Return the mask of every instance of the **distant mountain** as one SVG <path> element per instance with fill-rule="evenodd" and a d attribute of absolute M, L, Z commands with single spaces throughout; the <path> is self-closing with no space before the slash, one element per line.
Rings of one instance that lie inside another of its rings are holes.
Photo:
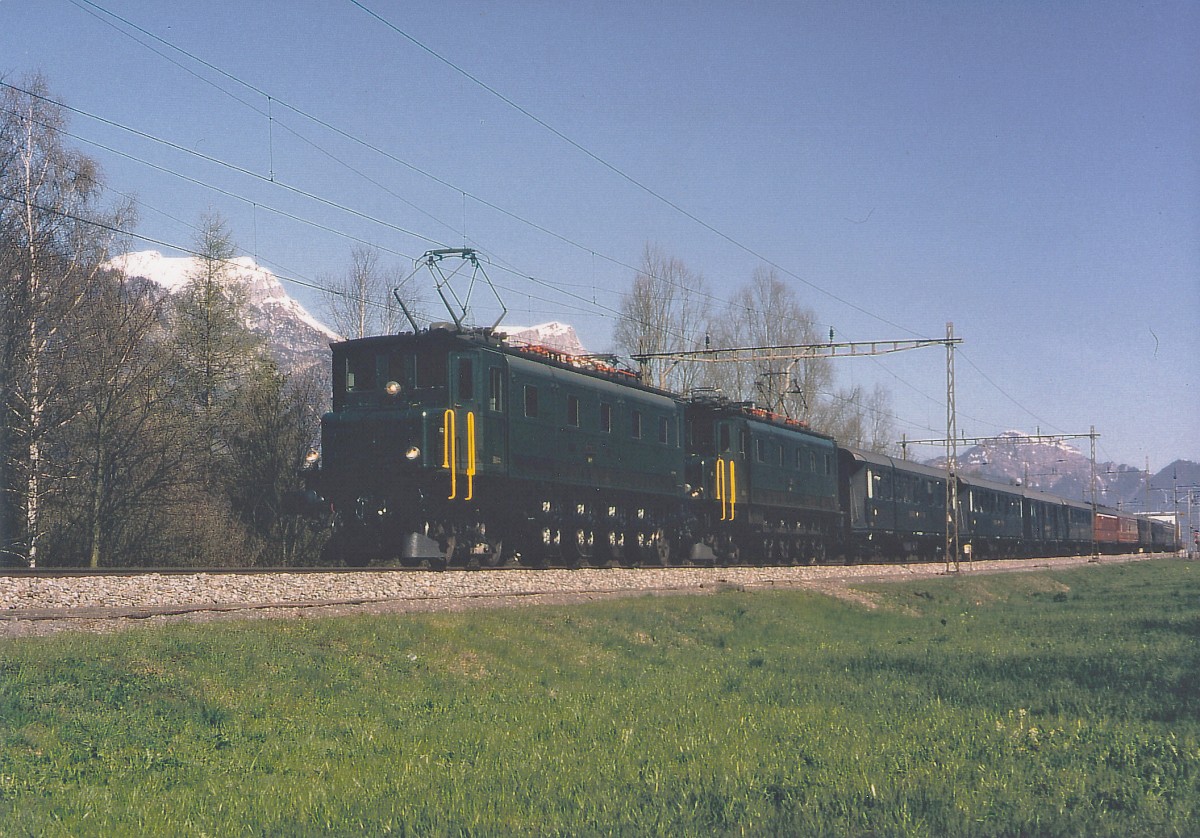
<path fill-rule="evenodd" d="M 247 293 L 247 326 L 265 340 L 268 351 L 283 371 L 300 372 L 316 367 L 326 373 L 330 364 L 329 342 L 342 339 L 309 313 L 302 305 L 288 295 L 282 284 L 271 271 L 258 265 L 249 256 L 233 259 L 232 277 L 242 283 Z M 187 284 L 189 276 L 196 271 L 198 260 L 193 257 L 168 257 L 155 250 L 126 253 L 111 260 L 106 266 L 123 273 L 130 278 L 143 278 L 169 294 L 176 294 Z"/>
<path fill-rule="evenodd" d="M 542 346 L 567 355 L 585 355 L 589 354 L 582 344 L 573 326 L 556 321 L 552 321 L 531 327 L 511 326 L 503 326 L 497 329 L 510 343 Z"/>
<path fill-rule="evenodd" d="M 1019 442 L 1015 440 L 1027 435 L 1009 430 L 993 441 L 958 452 L 958 468 L 961 473 L 1015 486 L 1025 486 L 1069 498 L 1091 501 L 1091 461 L 1089 455 L 1064 442 Z M 1096 462 L 1096 481 L 1099 504 L 1137 511 L 1165 511 L 1173 508 L 1172 490 L 1175 486 L 1196 485 L 1200 480 L 1200 464 L 1180 459 L 1151 476 L 1148 488 L 1145 471 L 1134 466 L 1109 462 Z M 945 457 L 931 459 L 928 464 L 944 469 Z"/>

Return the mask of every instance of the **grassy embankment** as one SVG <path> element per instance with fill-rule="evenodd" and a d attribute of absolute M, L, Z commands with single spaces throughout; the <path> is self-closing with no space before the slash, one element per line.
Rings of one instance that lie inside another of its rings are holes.
<path fill-rule="evenodd" d="M 1153 562 L 1133 565 L 863 586 L 876 608 L 802 592 L 740 593 L 473 613 L 141 628 L 112 636 L 61 635 L 0 645 L 0 835 L 646 835 L 774 834 L 971 835 L 1196 835 L 1200 826 L 1200 564 Z"/>

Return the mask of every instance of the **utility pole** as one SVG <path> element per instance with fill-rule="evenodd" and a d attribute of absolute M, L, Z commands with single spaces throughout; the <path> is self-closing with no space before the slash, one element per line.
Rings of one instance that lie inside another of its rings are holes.
<path fill-rule="evenodd" d="M 947 356 L 947 380 L 946 479 L 946 500 L 945 504 L 946 528 L 944 555 L 947 571 L 959 572 L 960 541 L 959 526 L 960 511 L 959 506 L 957 468 L 957 429 L 956 425 L 953 323 L 948 321 L 946 346 Z"/>
<path fill-rule="evenodd" d="M 1099 553 L 1096 538 L 1095 527 L 1097 507 L 1097 483 L 1096 460 L 1096 436 L 1094 424 L 1090 428 L 1091 488 L 1092 523 L 1092 550 L 1091 561 L 1099 562 Z"/>

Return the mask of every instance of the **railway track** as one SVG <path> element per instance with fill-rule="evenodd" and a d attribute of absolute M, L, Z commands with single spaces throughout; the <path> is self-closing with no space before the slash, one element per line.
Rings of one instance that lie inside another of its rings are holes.
<path fill-rule="evenodd" d="M 0 636 L 48 634 L 64 630 L 109 631 L 133 626 L 169 622 L 453 610 L 595 600 L 620 596 L 698 594 L 733 588 L 746 589 L 813 587 L 836 593 L 859 581 L 918 578 L 946 574 L 945 564 L 796 567 L 693 567 L 624 569 L 439 571 L 381 569 L 359 570 L 320 568 L 288 570 L 268 570 L 52 571 L 22 572 L 0 575 Z M 1015 572 L 1088 564 L 1088 556 L 1051 559 L 977 562 L 960 566 L 965 573 Z M 1102 564 L 1155 558 L 1146 555 L 1103 556 Z"/>

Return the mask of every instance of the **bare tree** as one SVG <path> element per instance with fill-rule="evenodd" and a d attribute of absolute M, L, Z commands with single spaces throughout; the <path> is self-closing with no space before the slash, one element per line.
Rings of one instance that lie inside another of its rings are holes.
<path fill-rule="evenodd" d="M 406 321 L 393 292 L 398 289 L 410 311 L 417 315 L 424 306 L 411 287 L 411 277 L 404 277 L 400 270 L 382 265 L 378 249 L 360 244 L 351 249 L 351 264 L 347 273 L 341 276 L 323 276 L 320 283 L 324 289 L 324 299 L 327 321 L 333 330 L 348 338 L 358 338 L 379 334 L 393 334 L 400 330 Z"/>
<path fill-rule="evenodd" d="M 622 299 L 614 340 L 618 351 L 635 354 L 687 351 L 703 348 L 710 327 L 711 297 L 704 276 L 690 270 L 681 260 L 667 256 L 656 246 L 648 244 L 644 247 L 641 265 L 629 292 Z M 663 389 L 685 392 L 700 383 L 700 372 L 694 364 L 650 360 L 642 367 L 645 380 Z"/>
<path fill-rule="evenodd" d="M 713 327 L 713 345 L 721 347 L 770 347 L 818 343 L 820 339 L 814 312 L 803 306 L 793 290 L 779 279 L 774 269 L 758 268 L 750 282 L 735 293 L 728 303 L 725 316 Z M 824 359 L 807 359 L 799 361 L 760 361 L 711 365 L 708 382 L 732 398 L 756 401 L 777 412 L 805 422 L 812 421 L 820 392 L 827 387 L 832 378 L 830 363 Z"/>
<path fill-rule="evenodd" d="M 889 451 L 895 438 L 895 432 L 890 393 L 883 385 L 878 384 L 868 392 L 860 385 L 840 389 L 830 397 L 823 400 L 812 418 L 812 424 L 817 429 L 835 436 L 842 444 L 879 453 Z"/>
<path fill-rule="evenodd" d="M 175 358 L 164 338 L 161 296 L 112 274 L 101 274 L 90 284 L 86 304 L 78 311 L 78 332 L 84 339 L 66 361 L 74 416 L 53 439 L 56 456 L 66 477 L 51 504 L 55 537 L 49 543 L 59 564 L 79 555 L 90 566 L 137 563 L 141 555 L 154 555 L 140 521 L 153 520 L 162 527 L 162 511 L 173 485 L 186 474 L 190 450 L 180 441 L 188 436 L 173 386 L 177 380 Z"/>
<path fill-rule="evenodd" d="M 48 95 L 46 82 L 39 75 L 24 83 L 24 90 L 6 86 L 0 98 L 0 339 L 0 550 L 36 565 L 43 530 L 42 513 L 56 465 L 46 457 L 48 437 L 71 418 L 75 409 L 64 386 L 67 367 L 64 362 L 78 336 L 69 330 L 106 256 L 112 230 L 120 227 L 129 208 L 101 212 L 102 179 L 95 161 L 63 145 L 64 114 Z"/>

